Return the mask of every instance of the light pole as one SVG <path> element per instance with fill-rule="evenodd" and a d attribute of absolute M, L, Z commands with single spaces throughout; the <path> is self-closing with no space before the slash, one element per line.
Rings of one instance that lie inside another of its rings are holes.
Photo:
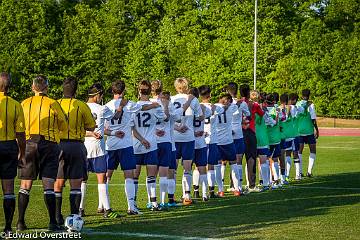
<path fill-rule="evenodd" d="M 257 4 L 257 0 L 255 0 L 255 18 L 254 35 L 254 80 L 253 78 L 254 84 L 254 90 L 256 90 L 256 83 L 257 77 L 256 73 L 257 65 L 257 8 L 258 8 Z"/>

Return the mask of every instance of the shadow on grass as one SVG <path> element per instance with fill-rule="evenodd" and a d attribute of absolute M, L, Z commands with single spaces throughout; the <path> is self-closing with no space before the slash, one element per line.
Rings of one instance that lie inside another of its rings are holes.
<path fill-rule="evenodd" d="M 200 202 L 188 207 L 182 207 L 166 212 L 151 213 L 145 210 L 143 215 L 123 218 L 119 220 L 111 220 L 104 223 L 103 219 L 96 218 L 87 220 L 87 226 L 94 232 L 136 232 L 154 234 L 162 234 L 192 237 L 200 236 L 204 237 L 223 238 L 236 236 L 248 239 L 257 239 L 263 228 L 291 222 L 296 222 L 298 218 L 324 215 L 328 214 L 329 210 L 334 207 L 356 204 L 360 202 L 360 189 L 354 189 L 358 187 L 355 182 L 360 183 L 360 172 L 348 173 L 315 177 L 296 184 L 286 189 L 270 191 L 264 193 L 252 194 L 238 198 L 230 196 L 220 199 L 215 199 L 205 203 Z M 325 187 L 338 187 L 338 190 L 328 189 Z M 353 189 L 341 189 L 344 185 Z M 306 186 L 311 186 L 312 188 L 306 189 Z M 95 226 L 98 224 L 102 224 L 102 226 Z M 295 187 L 300 186 L 304 188 Z"/>

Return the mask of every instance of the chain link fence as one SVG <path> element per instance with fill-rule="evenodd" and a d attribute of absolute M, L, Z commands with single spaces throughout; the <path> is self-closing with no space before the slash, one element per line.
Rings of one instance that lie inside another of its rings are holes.
<path fill-rule="evenodd" d="M 360 115 L 322 115 L 317 117 L 318 126 L 320 127 L 324 127 L 343 128 L 360 128 Z"/>

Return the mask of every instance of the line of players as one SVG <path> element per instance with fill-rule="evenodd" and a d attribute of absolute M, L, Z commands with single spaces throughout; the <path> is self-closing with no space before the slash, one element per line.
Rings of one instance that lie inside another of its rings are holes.
<path fill-rule="evenodd" d="M 241 98 L 237 99 L 238 89 L 237 83 L 229 83 L 220 95 L 216 104 L 211 104 L 211 90 L 209 86 L 189 89 L 189 81 L 184 78 L 177 78 L 174 84 L 177 94 L 173 96 L 163 90 L 161 81 L 141 81 L 138 86 L 139 102 L 133 102 L 125 98 L 126 89 L 124 81 L 117 81 L 112 84 L 113 100 L 101 106 L 104 90 L 100 83 L 95 83 L 89 88 L 87 105 L 75 98 L 78 82 L 73 78 L 65 78 L 63 85 L 63 98 L 57 101 L 47 97 L 48 81 L 45 76 L 38 76 L 33 80 L 32 89 L 35 95 L 23 101 L 20 106 L 16 101 L 7 96 L 11 81 L 8 74 L 2 72 L 0 80 L 1 93 L 0 101 L 1 111 L 5 111 L 5 124 L 1 125 L 0 147 L 11 151 L 1 151 L 1 166 L 0 170 L 4 193 L 4 209 L 6 221 L 5 232 L 11 231 L 11 224 L 15 208 L 14 179 L 18 167 L 21 184 L 18 196 L 18 215 L 17 230 L 26 230 L 25 216 L 33 180 L 42 179 L 44 190 L 44 198 L 50 218 L 49 229 L 55 231 L 60 229 L 64 222 L 61 212 L 62 204 L 62 192 L 65 180 L 69 180 L 71 213 L 84 215 L 87 172 L 95 172 L 97 176 L 99 201 L 98 212 L 109 218 L 118 218 L 119 214 L 111 210 L 108 185 L 114 171 L 120 166 L 125 178 L 125 190 L 128 206 L 128 214 L 132 215 L 141 214 L 136 203 L 138 191 L 138 180 L 142 166 L 146 166 L 146 185 L 148 197 L 148 208 L 154 211 L 177 206 L 174 195 L 176 187 L 176 170 L 180 159 L 184 170 L 182 178 L 182 205 L 192 205 L 191 186 L 194 185 L 194 196 L 200 198 L 199 190 L 201 186 L 203 202 L 211 198 L 224 196 L 224 163 L 228 162 L 231 168 L 231 177 L 234 196 L 252 192 L 260 192 L 287 183 L 293 154 L 296 171 L 296 179 L 301 179 L 301 155 L 304 143 L 308 143 L 310 147 L 308 174 L 310 177 L 316 154 L 316 139 L 319 134 L 317 129 L 314 105 L 309 101 L 310 90 L 303 90 L 303 100 L 297 102 L 297 96 L 293 94 L 280 96 L 280 106 L 274 94 L 260 95 L 255 92 L 250 93 L 250 87 L 245 84 L 240 87 Z M 247 188 L 242 190 L 242 164 L 243 154 L 246 160 Z M 260 161 L 262 188 L 255 186 L 257 157 Z M 158 174 L 160 197 L 158 205 L 156 190 Z M 278 162 L 284 152 L 287 160 L 280 160 L 280 168 Z M 9 108 L 9 100 L 15 107 Z M 214 185 L 219 187 L 216 195 Z M 196 169 L 192 175 L 193 163 Z M 26 145 L 24 141 L 24 132 L 26 136 Z"/>

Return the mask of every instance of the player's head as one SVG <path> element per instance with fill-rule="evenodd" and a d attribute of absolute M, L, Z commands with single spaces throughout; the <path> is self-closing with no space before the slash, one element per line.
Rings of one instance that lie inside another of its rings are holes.
<path fill-rule="evenodd" d="M 232 82 L 228 83 L 225 87 L 226 92 L 227 92 L 231 95 L 233 96 L 231 97 L 235 97 L 237 96 L 238 88 L 238 84 L 234 82 Z"/>
<path fill-rule="evenodd" d="M 141 80 L 139 84 L 138 89 L 140 95 L 149 96 L 151 93 L 151 82 L 148 80 Z"/>
<path fill-rule="evenodd" d="M 288 102 L 288 94 L 287 93 L 283 93 L 285 94 L 280 95 L 280 103 L 283 104 L 287 104 Z"/>
<path fill-rule="evenodd" d="M 296 104 L 296 103 L 298 100 L 298 95 L 295 93 L 290 93 L 288 97 L 289 99 L 288 98 L 288 103 L 292 105 Z"/>
<path fill-rule="evenodd" d="M 270 93 L 266 95 L 266 99 L 265 101 L 267 105 L 273 106 L 275 102 L 275 99 L 273 93 Z"/>
<path fill-rule="evenodd" d="M 36 93 L 36 92 L 41 93 L 42 93 L 46 94 L 48 90 L 48 80 L 46 76 L 42 75 L 37 75 L 33 80 L 32 86 L 32 90 Z"/>
<path fill-rule="evenodd" d="M 89 87 L 88 91 L 88 95 L 89 99 L 92 98 L 95 102 L 100 103 L 101 103 L 103 97 L 104 91 L 104 89 L 101 83 L 95 83 Z"/>
<path fill-rule="evenodd" d="M 152 95 L 155 96 L 157 96 L 161 94 L 163 90 L 163 85 L 161 81 L 159 80 L 155 80 L 151 82 Z"/>
<path fill-rule="evenodd" d="M 11 80 L 10 79 L 10 75 L 8 73 L 4 72 L 3 71 L 0 75 L 0 92 L 2 92 L 7 93 L 10 87 Z"/>
<path fill-rule="evenodd" d="M 259 100 L 259 92 L 256 90 L 251 90 L 250 93 L 250 100 L 252 100 L 254 102 L 258 102 Z"/>
<path fill-rule="evenodd" d="M 199 98 L 200 94 L 199 96 L 199 92 L 198 88 L 192 88 L 189 90 L 189 94 L 190 94 L 196 97 L 197 98 Z"/>
<path fill-rule="evenodd" d="M 203 85 L 198 88 L 199 92 L 199 96 L 200 95 L 202 99 L 209 99 L 211 96 L 211 88 L 207 85 Z"/>
<path fill-rule="evenodd" d="M 240 93 L 241 97 L 250 98 L 250 88 L 248 84 L 242 84 L 240 87 Z"/>
<path fill-rule="evenodd" d="M 111 88 L 113 94 L 116 95 L 124 95 L 125 91 L 125 82 L 121 80 L 116 80 L 118 81 L 113 82 Z"/>
<path fill-rule="evenodd" d="M 259 96 L 259 103 L 263 103 L 266 99 L 266 94 L 267 96 L 266 92 L 261 92 Z"/>
<path fill-rule="evenodd" d="M 78 81 L 73 77 L 68 77 L 64 79 L 63 84 L 63 93 L 64 97 L 74 97 L 76 93 L 78 85 Z"/>
<path fill-rule="evenodd" d="M 163 91 L 161 95 L 161 97 L 169 101 L 170 101 L 171 95 L 169 91 Z"/>
<path fill-rule="evenodd" d="M 226 106 L 232 103 L 233 99 L 231 95 L 228 93 L 222 93 L 221 95 L 220 93 L 219 99 L 219 103 L 220 103 Z"/>
<path fill-rule="evenodd" d="M 279 101 L 279 94 L 276 92 L 273 93 L 274 99 L 274 103 L 278 103 Z"/>
<path fill-rule="evenodd" d="M 307 100 L 309 100 L 310 96 L 310 92 L 311 93 L 309 89 L 305 89 L 303 90 L 302 91 L 302 99 Z"/>
<path fill-rule="evenodd" d="M 185 78 L 177 78 L 174 83 L 174 86 L 176 90 L 178 93 L 182 93 L 187 94 L 189 89 L 189 81 Z"/>

